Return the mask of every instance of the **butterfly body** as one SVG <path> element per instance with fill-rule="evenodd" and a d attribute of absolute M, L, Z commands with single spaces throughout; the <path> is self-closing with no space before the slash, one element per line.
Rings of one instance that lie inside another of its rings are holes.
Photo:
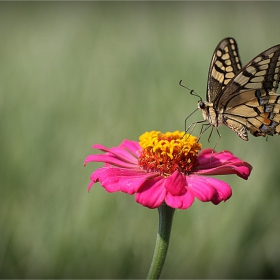
<path fill-rule="evenodd" d="M 211 62 L 208 76 L 207 93 L 207 101 L 199 101 L 198 106 L 202 111 L 204 120 L 209 122 L 209 124 L 217 128 L 222 125 L 225 125 L 231 129 L 242 139 L 248 141 L 248 131 L 255 136 L 265 136 L 269 135 L 280 134 L 280 95 L 276 94 L 280 78 L 280 45 L 277 45 L 263 52 L 250 61 L 247 65 L 242 68 L 238 52 L 237 44 L 233 38 L 226 38 L 219 43 L 213 55 Z"/>
<path fill-rule="evenodd" d="M 199 101 L 198 104 L 198 108 L 201 109 L 204 120 L 207 120 L 212 126 L 217 127 L 217 128 L 223 124 L 223 117 L 222 112 L 221 110 L 220 114 L 216 114 L 216 110 L 213 107 L 213 103 L 210 103 L 206 101 Z"/>

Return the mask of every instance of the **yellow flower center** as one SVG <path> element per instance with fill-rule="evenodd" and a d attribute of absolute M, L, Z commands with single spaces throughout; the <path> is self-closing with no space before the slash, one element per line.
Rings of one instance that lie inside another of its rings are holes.
<path fill-rule="evenodd" d="M 192 168 L 198 164 L 197 153 L 202 148 L 201 144 L 197 142 L 197 138 L 189 134 L 186 134 L 178 131 L 162 133 L 159 131 L 152 131 L 150 132 L 146 132 L 139 137 L 141 149 L 141 153 L 138 161 L 141 168 L 149 172 L 159 172 L 161 175 L 166 176 L 170 175 L 177 170 L 182 173 L 188 174 Z"/>

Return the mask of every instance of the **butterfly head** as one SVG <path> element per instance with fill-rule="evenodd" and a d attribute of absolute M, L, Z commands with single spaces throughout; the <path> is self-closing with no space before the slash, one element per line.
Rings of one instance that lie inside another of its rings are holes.
<path fill-rule="evenodd" d="M 205 101 L 204 103 L 202 100 L 199 100 L 198 103 L 198 108 L 202 110 L 204 110 L 206 107 Z"/>
<path fill-rule="evenodd" d="M 210 115 L 209 117 L 209 106 L 208 102 L 204 101 L 201 99 L 200 99 L 197 104 L 197 108 L 201 110 L 202 111 L 203 119 L 210 122 L 211 123 L 209 119 Z"/>

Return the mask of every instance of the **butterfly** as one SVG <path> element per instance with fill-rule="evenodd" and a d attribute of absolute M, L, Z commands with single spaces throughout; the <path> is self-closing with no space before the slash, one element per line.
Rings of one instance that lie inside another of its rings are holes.
<path fill-rule="evenodd" d="M 254 58 L 246 65 L 242 68 L 236 41 L 232 38 L 225 38 L 219 43 L 214 52 L 210 66 L 208 76 L 206 102 L 201 99 L 198 103 L 198 108 L 202 110 L 203 122 L 207 121 L 207 129 L 211 126 L 217 128 L 222 125 L 225 125 L 236 133 L 243 140 L 248 141 L 248 131 L 255 136 L 264 136 L 280 134 L 280 95 L 276 94 L 280 78 L 280 44 L 272 47 L 266 50 Z"/>

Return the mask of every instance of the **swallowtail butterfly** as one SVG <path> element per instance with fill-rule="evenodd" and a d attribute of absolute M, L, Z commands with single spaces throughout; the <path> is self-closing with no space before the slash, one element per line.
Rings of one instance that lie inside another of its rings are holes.
<path fill-rule="evenodd" d="M 280 95 L 276 94 L 280 78 L 280 44 L 272 47 L 263 52 L 254 58 L 246 65 L 242 68 L 236 41 L 232 38 L 225 38 L 219 43 L 214 52 L 211 62 L 208 75 L 207 92 L 206 102 L 201 100 L 198 103 L 198 108 L 202 110 L 204 120 L 209 122 L 208 127 L 212 126 L 217 128 L 221 125 L 225 125 L 231 129 L 243 140 L 248 141 L 248 129 L 253 136 L 265 136 L 269 135 L 280 134 Z"/>

